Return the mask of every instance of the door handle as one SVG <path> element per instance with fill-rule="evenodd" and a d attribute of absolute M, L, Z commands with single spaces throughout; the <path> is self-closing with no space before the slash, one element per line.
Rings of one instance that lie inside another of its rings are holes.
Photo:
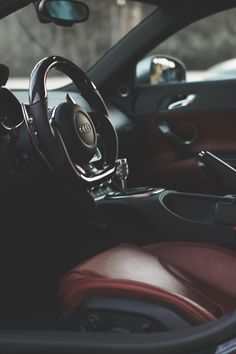
<path fill-rule="evenodd" d="M 183 99 L 178 100 L 169 104 L 168 109 L 168 110 L 172 110 L 186 107 L 192 104 L 195 100 L 197 96 L 196 94 L 189 94 L 188 96 Z"/>

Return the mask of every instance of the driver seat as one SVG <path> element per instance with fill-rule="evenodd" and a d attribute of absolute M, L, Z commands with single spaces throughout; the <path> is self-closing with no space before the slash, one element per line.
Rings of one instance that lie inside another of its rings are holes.
<path fill-rule="evenodd" d="M 234 281 L 236 272 L 236 253 L 221 247 L 198 243 L 179 243 L 160 243 L 142 247 L 129 244 L 123 244 L 102 253 L 80 264 L 65 275 L 61 281 L 59 293 L 63 306 L 66 325 L 72 328 L 87 331 L 132 332 L 146 332 L 174 330 L 208 322 L 232 311 L 236 308 L 236 282 Z"/>

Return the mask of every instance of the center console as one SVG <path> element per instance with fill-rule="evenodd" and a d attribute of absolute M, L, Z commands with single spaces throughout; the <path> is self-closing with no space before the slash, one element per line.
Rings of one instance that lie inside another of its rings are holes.
<path fill-rule="evenodd" d="M 95 200 L 104 217 L 114 234 L 117 230 L 117 235 L 122 233 L 125 240 L 129 240 L 129 235 L 133 241 L 136 237 L 141 239 L 145 238 L 146 242 L 169 241 L 177 241 L 210 242 L 236 245 L 235 231 L 236 219 L 236 197 L 232 195 L 223 196 L 194 194 L 161 189 L 162 188 L 141 187 L 128 189 L 122 184 L 116 181 L 110 181 L 100 186 L 97 191 L 92 191 Z"/>

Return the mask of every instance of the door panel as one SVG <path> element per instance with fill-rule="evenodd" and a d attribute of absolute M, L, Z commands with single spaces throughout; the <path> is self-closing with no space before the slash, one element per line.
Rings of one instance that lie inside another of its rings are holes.
<path fill-rule="evenodd" d="M 147 135 L 147 143 L 143 181 L 150 184 L 162 186 L 179 190 L 209 193 L 222 193 L 214 181 L 207 178 L 194 159 L 201 150 L 208 150 L 225 159 L 232 164 L 236 163 L 236 102 L 235 98 L 236 88 L 236 80 L 223 81 L 174 84 L 139 87 L 137 91 L 135 111 L 140 123 L 145 126 L 144 130 Z M 183 107 L 181 105 L 174 109 L 167 109 L 174 103 L 185 100 L 191 95 L 195 96 L 191 103 Z"/>

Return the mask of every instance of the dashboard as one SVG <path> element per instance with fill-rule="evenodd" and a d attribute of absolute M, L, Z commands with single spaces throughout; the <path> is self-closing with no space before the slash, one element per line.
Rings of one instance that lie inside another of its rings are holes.
<path fill-rule="evenodd" d="M 131 126 L 132 124 L 129 118 L 123 112 L 113 105 L 109 104 L 107 106 L 109 111 L 110 119 L 113 125 L 118 133 L 127 128 Z M 66 96 L 68 91 L 60 90 L 51 90 L 53 91 L 48 91 L 48 95 L 49 105 L 50 108 L 54 107 L 62 102 L 66 100 Z M 85 110 L 89 112 L 92 110 L 84 98 L 77 92 L 73 91 L 69 91 L 69 94 L 75 101 L 78 104 Z M 28 90 L 11 90 L 11 91 L 21 103 L 28 104 Z"/>
<path fill-rule="evenodd" d="M 49 105 L 47 105 L 51 108 L 54 107 L 62 102 L 66 100 L 66 96 L 68 92 L 66 91 L 54 90 L 56 91 L 49 91 L 48 94 Z M 11 90 L 12 93 L 16 96 L 19 101 L 27 105 L 29 101 L 28 96 L 28 90 Z M 70 92 L 70 94 L 75 101 L 83 108 L 87 111 L 91 110 L 88 104 L 79 93 L 75 92 Z"/>

